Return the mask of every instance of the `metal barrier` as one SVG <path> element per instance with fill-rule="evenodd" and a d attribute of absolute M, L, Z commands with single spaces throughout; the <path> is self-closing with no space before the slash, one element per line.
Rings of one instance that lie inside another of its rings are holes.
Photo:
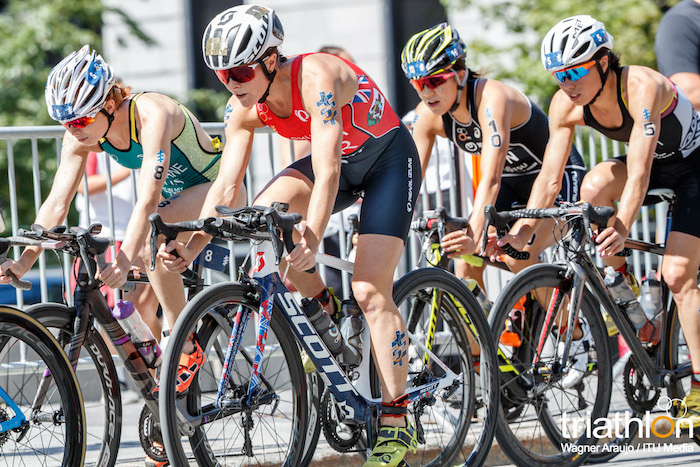
<path fill-rule="evenodd" d="M 45 196 L 42 192 L 39 181 L 41 177 L 39 162 L 40 158 L 53 157 L 60 163 L 61 142 L 65 131 L 61 126 L 38 126 L 34 127 L 0 127 L 0 140 L 5 140 L 8 160 L 8 183 L 12 233 L 16 234 L 19 224 L 17 204 L 18 188 L 15 170 L 15 145 L 21 141 L 30 141 L 32 164 L 32 194 L 36 214 Z M 428 193 L 425 180 L 421 191 L 422 195 L 416 210 L 417 214 L 437 204 L 442 205 L 449 201 L 449 212 L 453 215 L 464 216 L 468 214 L 472 195 L 471 164 L 470 157 L 452 147 L 450 163 L 446 164 L 434 156 L 430 162 L 436 164 L 434 186 L 440 187 L 440 174 L 449 173 L 449 188 Z M 246 177 L 248 203 L 282 167 L 280 160 L 280 147 L 286 143 L 269 129 L 265 128 L 258 131 Z M 612 142 L 595 132 L 579 128 L 576 133 L 575 144 L 591 168 L 599 158 L 605 160 L 620 154 L 620 143 Z M 397 278 L 419 265 L 418 253 L 420 246 L 415 235 L 410 235 L 403 258 L 395 274 Z M 644 207 L 641 213 L 641 222 L 636 222 L 631 233 L 632 237 L 647 240 L 652 239 L 650 208 Z M 650 255 L 645 256 L 635 252 L 632 262 L 635 274 L 639 277 L 656 265 Z M 490 271 L 486 277 L 487 287 L 493 297 L 510 274 Z M 42 301 L 48 301 L 46 258 L 42 254 L 38 262 Z M 203 123 L 204 128 L 211 134 L 219 136 L 225 143 L 222 123 Z M 664 232 L 665 212 L 663 208 L 654 210 L 656 231 Z M 39 154 L 39 140 L 54 141 L 52 153 Z M 63 269 L 64 279 L 70 279 L 70 258 L 66 256 Z M 335 214 L 337 222 L 347 231 L 347 219 L 341 213 Z M 345 246 L 345 236 L 342 228 L 339 233 L 338 242 L 343 252 Z M 230 279 L 236 272 L 235 256 L 231 255 Z M 22 294 L 17 290 L 16 301 L 18 306 L 23 307 Z M 343 280 L 344 289 L 349 291 L 349 277 L 344 273 Z M 115 214 L 110 207 L 109 218 L 113 227 Z M 26 180 L 21 180 L 23 193 L 30 193 L 25 187 Z M 108 196 L 111 202 L 111 181 L 108 181 Z M 20 249 L 16 247 L 13 253 L 15 258 L 19 257 Z M 428 200 L 432 195 L 436 199 L 431 206 Z M 29 224 L 31 219 L 22 219 L 23 224 Z M 133 190 L 136 181 L 132 173 Z M 208 281 L 212 282 L 217 279 L 209 276 Z M 235 251 L 234 245 L 229 244 L 231 251 Z M 84 186 L 87 194 L 87 183 L 85 179 Z M 321 274 L 327 273 L 322 266 Z"/>

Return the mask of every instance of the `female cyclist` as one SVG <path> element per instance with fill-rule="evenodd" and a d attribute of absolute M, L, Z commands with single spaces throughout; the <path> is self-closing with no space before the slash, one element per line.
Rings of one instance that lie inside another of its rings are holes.
<path fill-rule="evenodd" d="M 331 213 L 349 206 L 364 192 L 352 287 L 356 299 L 363 311 L 372 334 L 372 346 L 381 380 L 383 404 L 378 440 L 366 465 L 397 466 L 408 449 L 416 450 L 416 436 L 406 417 L 406 406 L 396 399 L 405 393 L 408 370 L 406 360 L 407 339 L 405 323 L 392 300 L 393 275 L 402 253 L 420 183 L 420 162 L 411 136 L 372 79 L 356 65 L 334 55 L 315 53 L 286 58 L 277 50 L 283 39 L 282 25 L 273 10 L 255 4 L 232 7 L 216 16 L 205 29 L 203 40 L 204 60 L 232 94 L 225 111 L 226 144 L 219 174 L 201 210 L 203 216 L 214 214 L 216 204 L 229 204 L 236 196 L 246 171 L 255 129 L 267 125 L 285 138 L 311 140 L 311 155 L 295 162 L 275 177 L 257 197 L 255 204 L 267 205 L 276 201 L 289 202 L 290 211 L 301 213 L 306 221 L 298 245 L 285 259 L 291 267 L 288 276 L 304 297 L 328 297 L 320 275 L 303 272 L 315 264 L 314 258 Z M 196 257 L 210 238 L 198 232 L 185 246 L 174 241 L 158 253 L 170 269 L 179 272 Z M 178 259 L 168 253 L 173 247 L 179 254 Z"/>
<path fill-rule="evenodd" d="M 573 146 L 558 157 L 547 157 L 547 164 L 543 164 L 545 148 L 549 137 L 547 115 L 522 93 L 499 81 L 482 78 L 466 66 L 466 47 L 456 30 L 444 22 L 414 35 L 406 44 L 401 55 L 402 69 L 421 98 L 413 125 L 413 134 L 421 159 L 422 167 L 427 167 L 434 141 L 436 136 L 447 137 L 466 152 L 480 155 L 480 179 L 475 193 L 473 209 L 467 228 L 446 234 L 441 245 L 452 258 L 476 253 L 481 243 L 484 221 L 484 207 L 493 203 L 498 210 L 508 210 L 513 206 L 527 203 L 535 178 L 542 172 L 557 179 L 560 189 L 557 198 L 566 201 L 577 201 L 579 187 L 585 173 L 585 167 L 580 156 Z M 509 268 L 516 272 L 537 261 L 539 253 L 554 242 L 548 234 L 551 223 L 541 225 L 542 236 L 532 235 L 532 239 L 520 248 L 530 252 L 530 260 L 515 260 L 507 256 L 502 256 Z M 572 387 L 582 378 L 587 359 L 580 358 L 561 383 L 566 387 Z M 586 326 L 575 329 L 574 337 L 578 344 L 575 350 L 582 353 L 589 335 Z M 457 262 L 456 275 L 481 278 L 481 270 L 469 268 Z"/>
<path fill-rule="evenodd" d="M 205 132 L 196 118 L 183 106 L 163 94 L 147 93 L 132 95 L 129 88 L 115 78 L 112 68 L 94 51 L 86 45 L 78 51 L 71 53 L 52 69 L 47 80 L 45 96 L 50 116 L 67 128 L 63 141 L 60 162 L 50 193 L 38 212 L 35 222 L 48 228 L 58 225 L 66 218 L 71 202 L 81 181 L 90 151 L 105 152 L 126 168 L 141 169 L 137 190 L 138 198 L 128 223 L 124 239 L 115 261 L 99 273 L 99 278 L 110 287 L 118 287 L 126 281 L 127 272 L 140 256 L 147 265 L 150 261 L 146 241 L 150 229 L 148 216 L 157 210 L 168 223 L 189 219 L 192 212 L 197 212 L 219 169 L 221 152 L 220 143 Z M 161 266 L 152 271 L 145 268 L 168 322 L 173 326 L 185 303 L 183 283 L 179 275 L 168 271 Z M 7 283 L 12 279 L 4 274 L 9 270 L 20 278 L 33 266 L 42 249 L 36 247 L 26 247 L 18 261 L 9 260 L 0 266 L 0 282 Z M 196 370 L 205 357 L 193 344 L 191 360 Z M 150 316 L 156 314 L 156 308 L 138 310 Z M 155 329 L 153 334 L 160 337 L 160 329 Z M 245 200 L 244 190 L 240 199 Z M 184 383 L 180 390 L 187 389 Z"/>
<path fill-rule="evenodd" d="M 543 167 L 543 157 L 548 138 L 547 115 L 521 92 L 499 81 L 483 78 L 466 66 L 466 48 L 456 29 L 444 22 L 414 35 L 405 45 L 401 55 L 402 69 L 422 100 L 417 107 L 412 133 L 421 158 L 421 167 L 426 168 L 436 136 L 447 137 L 467 153 L 480 155 L 480 179 L 474 198 L 474 204 L 468 228 L 450 233 L 444 237 L 443 248 L 453 257 L 475 253 L 481 242 L 484 220 L 484 206 L 494 204 L 499 211 L 509 209 L 515 204 L 526 204 L 536 175 L 545 169 L 564 183 L 559 194 L 560 198 L 567 201 L 578 200 L 578 189 L 586 169 L 579 154 L 572 148 L 556 160 L 549 160 L 547 165 Z M 504 258 L 511 270 L 518 271 L 537 260 L 537 256 L 552 240 L 543 234 L 524 248 L 531 252 L 531 260 L 516 261 L 508 257 Z"/>
<path fill-rule="evenodd" d="M 615 201 L 619 202 L 617 217 L 596 238 L 598 252 L 607 264 L 620 269 L 625 267 L 624 258 L 612 256 L 622 250 L 626 238 L 649 189 L 665 187 L 675 189 L 677 201 L 672 230 L 668 237 L 661 272 L 678 305 L 681 324 L 691 354 L 693 377 L 691 390 L 685 400 L 688 410 L 684 425 L 700 426 L 700 300 L 697 277 L 700 260 L 700 171 L 700 118 L 685 95 L 670 80 L 654 70 L 640 66 L 621 66 L 618 57 L 612 53 L 613 39 L 603 23 L 587 15 L 579 15 L 562 20 L 549 31 L 542 42 L 541 57 L 544 66 L 556 79 L 560 88 L 553 97 L 549 112 L 551 135 L 546 154 L 561 157 L 572 143 L 575 125 L 588 125 L 611 139 L 628 143 L 628 154 L 596 165 L 584 178 L 580 196 L 591 204 L 614 206 Z M 536 187 L 532 197 L 540 201 L 536 207 L 546 207 L 554 197 L 555 180 L 551 179 Z M 514 243 L 514 238 L 504 238 L 509 242 Z"/>

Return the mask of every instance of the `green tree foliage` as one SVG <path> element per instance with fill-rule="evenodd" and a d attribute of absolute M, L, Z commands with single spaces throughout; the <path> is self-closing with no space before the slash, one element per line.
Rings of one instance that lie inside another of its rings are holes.
<path fill-rule="evenodd" d="M 97 50 L 102 50 L 101 32 L 104 12 L 115 13 L 128 27 L 129 34 L 141 39 L 146 44 L 154 43 L 121 10 L 104 6 L 99 0 L 6 0 L 0 2 L 0 102 L 0 126 L 21 126 L 55 124 L 48 115 L 44 97 L 45 84 L 50 70 L 62 58 L 87 43 Z M 21 225 L 28 225 L 34 220 L 34 200 L 31 194 L 32 168 L 31 148 L 29 142 L 25 140 L 14 143 L 13 147 L 18 194 L 19 221 Z M 39 174 L 42 198 L 48 193 L 57 165 L 55 144 L 39 141 Z M 7 174 L 8 158 L 6 141 L 0 141 L 0 173 Z M 0 198 L 4 201 L 6 218 L 9 219 L 8 210 L 9 198 L 7 182 L 0 182 Z"/>
<path fill-rule="evenodd" d="M 551 97 L 558 88 L 556 82 L 544 69 L 540 61 L 540 43 L 545 34 L 560 20 L 573 15 L 588 14 L 603 22 L 614 38 L 614 51 L 620 55 L 622 64 L 644 65 L 655 68 L 654 39 L 658 24 L 664 12 L 679 0 L 610 0 L 594 2 L 582 2 L 578 0 L 442 0 L 448 9 L 452 10 L 463 7 L 478 7 L 486 29 L 498 23 L 505 25 L 514 38 L 513 42 L 505 47 L 494 45 L 494 38 L 486 37 L 475 40 L 471 39 L 464 25 L 454 25 L 467 37 L 470 53 L 469 64 L 478 70 L 483 60 L 491 77 L 517 83 L 523 91 L 546 110 Z M 511 59 L 489 60 L 489 57 L 503 57 L 507 55 Z"/>

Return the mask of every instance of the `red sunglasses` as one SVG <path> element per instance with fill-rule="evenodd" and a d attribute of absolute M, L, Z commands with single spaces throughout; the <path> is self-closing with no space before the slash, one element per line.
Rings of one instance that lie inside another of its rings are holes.
<path fill-rule="evenodd" d="M 224 85 L 228 84 L 229 80 L 233 80 L 239 83 L 243 83 L 251 81 L 255 76 L 255 68 L 259 63 L 255 63 L 251 65 L 241 66 L 223 70 L 214 70 L 218 78 Z"/>
<path fill-rule="evenodd" d="M 428 76 L 417 79 L 413 79 L 409 81 L 417 91 L 422 91 L 424 86 L 426 86 L 430 89 L 434 89 L 443 84 L 449 79 L 455 75 L 454 71 Z"/>
<path fill-rule="evenodd" d="M 95 121 L 94 117 L 85 116 L 87 117 L 81 117 L 61 124 L 67 129 L 70 127 L 77 129 L 82 129 Z"/>

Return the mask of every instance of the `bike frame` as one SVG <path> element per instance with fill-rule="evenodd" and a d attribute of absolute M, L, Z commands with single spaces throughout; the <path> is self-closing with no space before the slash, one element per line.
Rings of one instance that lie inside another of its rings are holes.
<path fill-rule="evenodd" d="M 14 415 L 11 419 L 1 422 L 0 423 L 0 433 L 6 432 L 18 428 L 27 422 L 27 421 L 23 413 L 19 407 L 9 396 L 1 386 L 0 388 L 0 399 L 13 411 Z"/>
<path fill-rule="evenodd" d="M 344 371 L 330 352 L 307 317 L 297 303 L 276 271 L 262 276 L 255 275 L 251 281 L 261 293 L 257 325 L 258 333 L 253 370 L 248 392 L 249 402 L 253 404 L 261 376 L 258 372 L 258 364 L 262 356 L 273 310 L 280 311 L 291 331 L 317 368 L 318 374 L 333 394 L 339 407 L 343 409 L 347 418 L 359 423 L 371 424 L 372 418 L 377 416 L 382 399 L 374 398 L 363 388 L 369 388 L 369 345 L 364 346 L 362 363 L 356 370 L 360 377 L 354 382 L 350 381 Z M 408 389 L 406 399 L 409 403 L 415 402 L 436 392 L 448 388 L 463 377 L 457 375 L 409 332 L 408 338 L 431 358 L 446 373 L 441 379 Z M 221 400 L 233 361 L 239 349 L 240 342 L 251 314 L 239 308 L 236 315 L 218 393 L 217 400 Z M 335 264 L 346 267 L 353 264 L 336 258 Z M 365 327 L 365 342 L 369 342 L 368 328 Z M 273 258 L 269 258 L 269 264 L 274 264 Z M 343 261 L 344 265 L 337 261 Z"/>

